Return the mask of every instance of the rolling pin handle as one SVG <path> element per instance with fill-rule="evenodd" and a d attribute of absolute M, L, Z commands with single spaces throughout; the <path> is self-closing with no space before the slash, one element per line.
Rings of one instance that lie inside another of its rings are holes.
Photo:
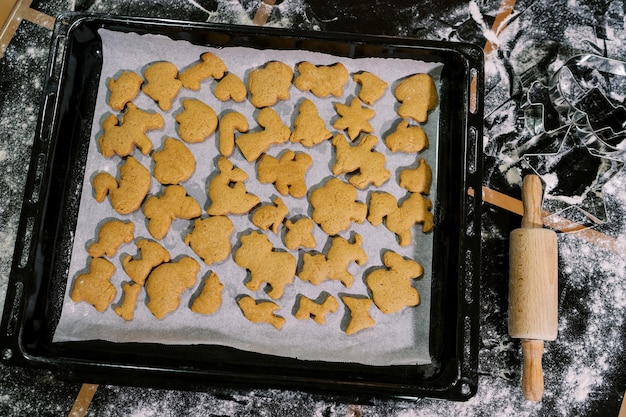
<path fill-rule="evenodd" d="M 544 344 L 544 340 L 524 339 L 522 342 L 523 364 L 522 373 L 522 389 L 524 397 L 530 401 L 539 402 L 542 398 L 544 390 L 544 379 L 542 367 L 542 359 Z"/>
<path fill-rule="evenodd" d="M 543 228 L 543 222 L 541 210 L 543 195 L 542 185 L 540 177 L 536 175 L 528 175 L 524 177 L 522 187 L 522 200 L 524 212 L 521 225 L 522 228 Z"/>

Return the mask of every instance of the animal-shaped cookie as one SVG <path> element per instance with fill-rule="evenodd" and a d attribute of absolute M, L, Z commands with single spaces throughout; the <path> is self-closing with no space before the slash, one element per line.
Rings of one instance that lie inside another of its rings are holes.
<path fill-rule="evenodd" d="M 217 79 L 221 79 L 227 70 L 227 67 L 221 59 L 210 52 L 205 52 L 200 57 L 200 61 L 180 72 L 179 78 L 185 88 L 197 91 L 200 90 L 201 82 L 211 77 Z"/>
<path fill-rule="evenodd" d="M 205 281 L 201 292 L 195 299 L 190 307 L 191 311 L 199 314 L 208 315 L 215 313 L 218 310 L 222 303 L 222 293 L 225 286 L 219 281 L 219 277 L 212 271 L 209 276 Z"/>
<path fill-rule="evenodd" d="M 294 81 L 294 85 L 301 91 L 310 91 L 315 95 L 322 98 L 331 95 L 335 97 L 341 97 L 343 94 L 343 90 L 349 76 L 348 71 L 342 63 L 337 63 L 333 65 L 323 65 L 317 66 L 307 61 L 299 63 L 296 67 L 298 74 Z"/>
<path fill-rule="evenodd" d="M 322 186 L 312 191 L 309 198 L 310 203 L 313 208 L 312 215 L 312 219 L 319 224 L 323 231 L 330 235 L 334 235 L 349 228 L 351 222 L 362 223 L 367 215 L 367 205 L 357 201 L 357 191 L 355 187 L 336 178 L 331 178 Z"/>
<path fill-rule="evenodd" d="M 194 173 L 196 164 L 194 156 L 184 143 L 178 140 L 169 137 L 164 139 L 164 144 L 163 148 L 153 153 L 151 158 L 155 161 L 153 172 L 154 177 L 162 184 L 166 185 L 173 184 L 178 184 L 185 181 L 191 177 Z"/>
<path fill-rule="evenodd" d="M 359 99 L 366 104 L 372 105 L 383 96 L 388 86 L 388 83 L 381 79 L 373 73 L 365 71 L 363 71 L 352 75 L 354 81 L 360 85 L 360 90 L 358 94 Z"/>
<path fill-rule="evenodd" d="M 195 260 L 187 256 L 182 256 L 178 260 L 162 264 L 156 267 L 149 275 L 145 285 L 146 291 L 148 298 L 147 307 L 157 319 L 161 320 L 168 314 L 174 311 L 179 307 L 181 294 L 186 290 L 191 288 L 195 285 L 200 266 Z"/>
<path fill-rule="evenodd" d="M 421 127 L 416 125 L 410 127 L 407 121 L 403 121 L 397 126 L 396 130 L 385 138 L 385 144 L 391 151 L 395 152 L 416 153 L 421 151 L 429 146 L 427 135 Z"/>
<path fill-rule="evenodd" d="M 349 311 L 350 313 L 350 319 L 345 330 L 346 335 L 351 335 L 367 328 L 373 327 L 375 325 L 375 321 L 369 312 L 373 303 L 371 299 L 358 296 L 343 295 L 341 299 Z"/>
<path fill-rule="evenodd" d="M 291 134 L 290 141 L 296 143 L 300 143 L 307 147 L 312 147 L 332 137 L 332 133 L 327 129 L 325 120 L 320 117 L 316 105 L 310 100 L 305 98 L 300 105 L 298 111 L 298 115 L 294 122 L 294 129 Z"/>
<path fill-rule="evenodd" d="M 285 223 L 287 230 L 284 237 L 284 243 L 287 248 L 291 250 L 295 250 L 299 247 L 309 248 L 310 249 L 316 247 L 316 241 L 313 235 L 314 222 L 309 218 L 304 217 L 295 221 L 287 220 Z"/>
<path fill-rule="evenodd" d="M 254 231 L 246 235 L 240 237 L 241 246 L 235 251 L 234 258 L 235 262 L 241 267 L 250 271 L 250 280 L 244 285 L 252 291 L 258 291 L 262 284 L 267 284 L 271 287 L 267 292 L 272 299 L 278 299 L 283 295 L 285 286 L 292 283 L 295 276 L 296 268 L 296 260 L 289 252 L 281 252 L 275 251 L 273 246 L 264 233 Z"/>
<path fill-rule="evenodd" d="M 289 211 L 288 207 L 284 203 L 280 197 L 276 197 L 271 205 L 264 205 L 256 209 L 252 217 L 252 223 L 262 230 L 267 230 L 271 229 L 274 234 L 278 233 L 278 229 L 287 215 Z"/>
<path fill-rule="evenodd" d="M 258 180 L 262 183 L 273 183 L 277 191 L 283 195 L 290 195 L 296 198 L 300 198 L 305 196 L 307 192 L 305 177 L 307 171 L 312 164 L 312 158 L 305 153 L 288 150 L 281 155 L 279 159 L 267 154 L 262 156 L 257 168 Z"/>
<path fill-rule="evenodd" d="M 250 101 L 255 107 L 260 108 L 274 105 L 279 100 L 287 100 L 290 96 L 289 90 L 293 76 L 293 71 L 290 66 L 278 61 L 273 61 L 268 63 L 263 67 L 251 71 L 248 78 L 248 90 L 250 94 Z"/>
<path fill-rule="evenodd" d="M 214 91 L 215 96 L 221 101 L 225 101 L 232 100 L 236 102 L 241 102 L 245 100 L 247 96 L 247 92 L 246 87 L 242 80 L 234 73 L 229 73 L 221 79 L 217 84 Z"/>
<path fill-rule="evenodd" d="M 147 199 L 143 208 L 143 212 L 148 221 L 147 229 L 155 239 L 159 240 L 165 237 L 173 220 L 179 218 L 188 220 L 201 216 L 201 208 L 193 197 L 187 195 L 185 188 L 179 185 L 168 185 L 161 196 L 152 196 Z"/>
<path fill-rule="evenodd" d="M 407 307 L 415 306 L 419 304 L 420 298 L 418 290 L 412 286 L 412 280 L 421 276 L 424 271 L 422 266 L 414 260 L 408 259 L 404 259 L 400 254 L 389 251 L 384 253 L 383 258 L 383 262 L 387 269 L 376 269 L 369 273 L 365 278 L 366 284 L 372 294 L 372 299 L 375 305 L 385 314 L 391 314 L 399 311 Z"/>
<path fill-rule="evenodd" d="M 109 78 L 107 85 L 110 93 L 108 102 L 112 110 L 119 111 L 123 110 L 127 103 L 132 101 L 138 94 L 143 83 L 143 77 L 132 71 L 123 71 L 117 79 Z"/>
<path fill-rule="evenodd" d="M 258 125 L 262 127 L 261 131 L 247 133 L 243 134 L 236 138 L 235 142 L 243 155 L 248 162 L 253 162 L 263 153 L 267 151 L 272 145 L 284 143 L 289 140 L 291 132 L 290 128 L 283 123 L 276 111 L 270 108 L 264 108 L 259 111 L 257 118 Z"/>
<path fill-rule="evenodd" d="M 247 120 L 241 113 L 235 111 L 231 111 L 223 115 L 219 123 L 219 150 L 221 155 L 225 157 L 231 156 L 235 146 L 235 131 L 242 132 L 246 132 L 249 128 Z"/>
<path fill-rule="evenodd" d="M 103 121 L 102 125 L 104 132 L 98 139 L 99 148 L 102 155 L 106 157 L 111 157 L 117 155 L 122 157 L 130 155 L 136 147 L 140 150 L 142 154 L 147 155 L 152 149 L 153 145 L 146 132 L 150 130 L 161 129 L 164 125 L 163 117 L 157 113 L 152 113 L 139 109 L 132 103 L 128 103 L 124 114 L 120 123 L 116 115 L 110 115 Z"/>
<path fill-rule="evenodd" d="M 399 177 L 399 185 L 404 188 L 413 193 L 418 193 L 427 195 L 430 194 L 430 190 L 432 179 L 432 172 L 431 168 L 425 160 L 421 158 L 416 169 L 410 169 L 408 168 L 401 171 Z"/>
<path fill-rule="evenodd" d="M 250 321 L 254 323 L 268 323 L 277 329 L 282 328 L 286 321 L 283 317 L 275 314 L 274 312 L 280 309 L 280 306 L 271 301 L 267 300 L 258 301 L 249 296 L 246 295 L 239 298 L 237 302 L 244 316 Z"/>
<path fill-rule="evenodd" d="M 168 251 L 157 242 L 147 239 L 139 239 L 136 244 L 138 251 L 136 259 L 129 255 L 122 258 L 122 266 L 127 275 L 136 283 L 143 286 L 150 272 L 157 266 L 163 263 L 170 261 L 170 255 Z"/>
<path fill-rule="evenodd" d="M 119 170 L 119 181 L 109 174 L 105 172 L 98 173 L 92 181 L 96 201 L 101 202 L 108 196 L 112 207 L 120 214 L 128 214 L 138 209 L 141 205 L 150 188 L 151 178 L 150 171 L 131 156 L 128 156 Z"/>
<path fill-rule="evenodd" d="M 303 295 L 299 299 L 299 305 L 298 309 L 294 315 L 295 318 L 299 320 L 304 320 L 311 319 L 321 325 L 325 324 L 325 319 L 328 314 L 336 312 L 339 306 L 337 299 L 331 295 L 327 294 L 322 302 L 317 302 Z"/>
<path fill-rule="evenodd" d="M 328 279 L 340 281 L 345 287 L 350 287 L 353 283 L 354 277 L 348 270 L 349 265 L 354 262 L 361 266 L 367 262 L 368 258 L 366 252 L 361 248 L 362 242 L 362 238 L 359 234 L 354 234 L 354 244 L 339 236 L 333 238 L 332 242 L 327 254 L 318 254 L 312 255 L 308 253 L 304 253 L 303 258 L 303 265 L 298 277 L 302 280 L 316 285 L 320 284 Z"/>
<path fill-rule="evenodd" d="M 115 266 L 110 262 L 103 258 L 91 258 L 89 261 L 89 268 L 88 272 L 78 275 L 75 279 L 70 297 L 74 302 L 78 303 L 83 301 L 93 305 L 97 311 L 102 312 L 108 307 L 113 300 L 117 292 L 115 286 L 109 281 L 115 272 Z"/>
<path fill-rule="evenodd" d="M 338 175 L 346 173 L 357 173 L 349 177 L 349 182 L 358 188 L 363 189 L 372 184 L 379 187 L 387 181 L 391 175 L 390 171 L 385 168 L 385 156 L 381 153 L 374 151 L 374 148 L 378 141 L 377 137 L 370 135 L 364 136 L 356 146 L 351 145 L 345 138 L 343 134 L 338 134 L 333 137 L 332 142 L 336 150 L 336 160 L 333 169 L 333 174 Z"/>
<path fill-rule="evenodd" d="M 125 320 L 128 321 L 132 320 L 134 316 L 134 312 L 136 307 L 139 294 L 141 290 L 142 286 L 135 283 L 130 283 L 126 282 L 122 284 L 123 298 L 122 303 L 114 308 L 114 312 Z"/>
<path fill-rule="evenodd" d="M 161 61 L 149 65 L 144 72 L 144 77 L 146 81 L 141 90 L 156 102 L 161 110 L 166 111 L 170 109 L 172 104 L 172 100 L 176 97 L 179 91 L 182 86 L 182 82 L 178 79 L 178 69 L 173 63 L 165 61 Z"/>
<path fill-rule="evenodd" d="M 190 245 L 193 251 L 204 260 L 206 264 L 210 265 L 224 260 L 230 255 L 231 247 L 230 237 L 234 229 L 232 221 L 227 216 L 212 216 L 204 219 L 197 219 L 194 223 L 193 231 L 185 236 L 184 240 L 185 244 Z"/>
<path fill-rule="evenodd" d="M 394 92 L 395 97 L 401 104 L 398 109 L 398 113 L 401 117 L 413 119 L 419 123 L 427 122 L 428 112 L 436 108 L 438 101 L 438 93 L 434 81 L 430 75 L 421 73 L 411 76 L 401 81 L 397 86 Z"/>
<path fill-rule="evenodd" d="M 218 119 L 214 110 L 208 105 L 197 99 L 186 99 L 181 102 L 185 110 L 175 116 L 175 120 L 179 123 L 178 130 L 179 137 L 188 143 L 197 143 L 203 141 L 215 132 L 218 124 Z"/>
<path fill-rule="evenodd" d="M 341 103 L 336 103 L 335 108 L 340 117 L 333 125 L 334 128 L 340 130 L 347 130 L 348 136 L 351 140 L 355 140 L 361 132 L 372 133 L 374 129 L 368 120 L 372 119 L 375 115 L 375 111 L 372 108 L 362 107 L 359 99 L 354 97 L 349 106 Z"/>
<path fill-rule="evenodd" d="M 95 258 L 106 256 L 110 258 L 114 256 L 119 248 L 122 244 L 131 242 L 134 238 L 134 225 L 131 221 L 126 222 L 115 219 L 111 219 L 104 223 L 98 231 L 97 240 L 89 245 L 87 251 L 89 255 Z"/>
<path fill-rule="evenodd" d="M 368 220 L 372 225 L 376 226 L 380 225 L 385 217 L 385 226 L 389 230 L 397 235 L 401 246 L 407 246 L 411 244 L 412 240 L 412 228 L 417 224 L 422 224 L 422 231 L 426 233 L 432 230 L 434 226 L 433 214 L 430 210 L 432 206 L 431 201 L 418 193 L 412 193 L 399 206 L 394 196 L 385 192 L 372 192 L 370 198 Z"/>
<path fill-rule="evenodd" d="M 217 163 L 220 173 L 215 176 L 211 181 L 208 187 L 208 196 L 210 200 L 210 205 L 207 210 L 208 215 L 243 214 L 248 212 L 260 202 L 259 198 L 252 194 L 248 193 L 244 184 L 248 177 L 247 173 L 239 168 L 234 167 L 232 163 L 224 157 L 220 157 Z"/>

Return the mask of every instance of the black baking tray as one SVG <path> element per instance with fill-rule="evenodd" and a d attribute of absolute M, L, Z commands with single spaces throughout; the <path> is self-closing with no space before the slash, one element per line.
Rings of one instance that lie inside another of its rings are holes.
<path fill-rule="evenodd" d="M 480 47 L 464 44 L 335 33 L 306 32 L 289 29 L 195 23 L 126 17 L 71 14 L 59 16 L 53 35 L 43 100 L 36 132 L 0 332 L 1 359 L 4 364 L 50 369 L 60 379 L 82 382 L 190 389 L 206 387 L 251 388 L 267 387 L 302 390 L 346 397 L 355 402 L 366 402 L 374 398 L 417 398 L 426 396 L 464 401 L 474 395 L 477 388 L 479 306 L 480 228 L 483 92 L 483 55 Z M 432 363 L 425 365 L 373 366 L 351 363 L 308 361 L 254 353 L 221 346 L 205 345 L 182 346 L 139 343 L 115 343 L 100 341 L 52 343 L 52 337 L 60 316 L 76 222 L 102 60 L 102 47 L 97 31 L 101 28 L 127 32 L 159 34 L 197 44 L 220 47 L 241 46 L 263 49 L 307 50 L 348 57 L 395 57 L 443 63 L 440 93 L 440 149 L 437 174 L 430 337 Z"/>

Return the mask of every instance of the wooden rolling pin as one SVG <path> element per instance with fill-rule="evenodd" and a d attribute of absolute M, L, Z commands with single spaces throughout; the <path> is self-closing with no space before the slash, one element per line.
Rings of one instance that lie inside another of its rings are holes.
<path fill-rule="evenodd" d="M 522 389 L 525 399 L 532 401 L 540 401 L 543 395 L 544 386 L 542 360 L 544 341 L 556 340 L 558 329 L 558 253 L 556 232 L 544 228 L 541 213 L 542 195 L 542 183 L 537 175 L 529 175 L 524 178 L 522 188 L 522 199 L 524 210 L 521 228 L 511 231 L 509 254 L 510 259 L 509 278 L 509 333 L 511 337 L 522 339 L 523 368 L 522 373 Z"/>

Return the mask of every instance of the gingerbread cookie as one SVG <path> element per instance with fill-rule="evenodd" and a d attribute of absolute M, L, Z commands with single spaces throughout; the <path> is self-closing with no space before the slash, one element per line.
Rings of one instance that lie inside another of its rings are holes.
<path fill-rule="evenodd" d="M 101 202 L 108 196 L 112 207 L 120 214 L 128 214 L 133 212 L 138 209 L 150 189 L 151 177 L 149 170 L 142 165 L 132 156 L 128 156 L 119 170 L 119 182 L 110 174 L 103 172 L 97 174 L 92 181 L 96 201 Z"/>
<path fill-rule="evenodd" d="M 420 298 L 418 290 L 411 285 L 412 280 L 420 277 L 423 273 L 423 267 L 415 261 L 410 259 L 404 259 L 400 254 L 389 251 L 383 255 L 383 262 L 387 269 L 376 269 L 369 273 L 365 278 L 366 284 L 372 294 L 372 300 L 381 311 L 386 314 L 391 314 L 399 311 L 407 307 L 415 306 L 419 304 Z"/>
<path fill-rule="evenodd" d="M 298 153 L 287 149 L 278 159 L 266 154 L 263 155 L 257 168 L 258 178 L 259 182 L 264 183 L 273 183 L 280 194 L 285 195 L 290 195 L 296 198 L 300 198 L 305 196 L 307 192 L 307 187 L 305 181 L 306 172 L 312 164 L 312 159 L 308 154 L 300 152 Z"/>
<path fill-rule="evenodd" d="M 243 214 L 248 212 L 259 203 L 260 199 L 256 196 L 247 192 L 244 183 L 248 177 L 247 173 L 239 168 L 235 168 L 229 160 L 221 156 L 217 163 L 220 173 L 215 176 L 211 181 L 208 187 L 208 196 L 210 200 L 210 205 L 207 210 L 208 215 Z"/>
<path fill-rule="evenodd" d="M 361 86 L 358 95 L 359 99 L 366 104 L 372 105 L 383 96 L 388 86 L 388 83 L 382 80 L 374 74 L 366 71 L 363 71 L 352 75 L 352 79 Z"/>
<path fill-rule="evenodd" d="M 239 298 L 237 302 L 245 317 L 250 321 L 254 323 L 268 323 L 277 329 L 282 328 L 286 321 L 284 318 L 273 313 L 281 308 L 275 303 L 268 300 L 258 301 L 249 296 L 246 295 Z"/>
<path fill-rule="evenodd" d="M 366 252 L 361 247 L 362 243 L 362 239 L 360 235 L 354 234 L 354 243 L 351 243 L 342 237 L 338 236 L 333 239 L 327 255 L 320 254 L 312 255 L 306 252 L 303 257 L 303 265 L 298 277 L 302 280 L 316 285 L 320 284 L 328 279 L 340 281 L 345 287 L 350 287 L 353 283 L 354 277 L 348 270 L 349 265 L 354 261 L 359 265 L 364 265 L 368 259 Z"/>
<path fill-rule="evenodd" d="M 131 102 L 138 94 L 143 83 L 143 77 L 132 71 L 123 71 L 117 79 L 110 78 L 108 81 L 109 96 L 108 103 L 112 110 L 119 111 L 123 110 L 127 103 Z"/>
<path fill-rule="evenodd" d="M 423 129 L 419 126 L 409 126 L 408 121 L 402 121 L 393 133 L 389 134 L 385 139 L 385 143 L 390 150 L 394 152 L 415 153 L 422 151 L 423 149 L 428 148 L 429 144 L 427 136 Z"/>
<path fill-rule="evenodd" d="M 98 258 L 106 255 L 109 259 L 114 256 L 121 245 L 125 243 L 130 243 L 134 238 L 134 225 L 131 221 L 127 222 L 115 219 L 111 219 L 104 223 L 99 229 L 98 234 L 97 241 L 89 244 L 87 251 L 91 257 Z"/>
<path fill-rule="evenodd" d="M 320 117 L 316 105 L 310 100 L 306 99 L 299 105 L 298 115 L 294 122 L 294 129 L 290 137 L 290 142 L 299 143 L 307 147 L 312 147 L 332 137 L 332 133 L 326 128 L 326 122 Z"/>
<path fill-rule="evenodd" d="M 262 68 L 256 69 L 250 72 L 248 82 L 248 90 L 250 94 L 250 101 L 255 107 L 260 108 L 274 105 L 279 100 L 287 100 L 290 96 L 289 90 L 293 76 L 293 70 L 287 65 L 281 62 L 273 61 L 268 63 Z"/>
<path fill-rule="evenodd" d="M 114 312 L 125 320 L 128 321 L 132 320 L 134 316 L 134 312 L 136 307 L 139 294 L 141 290 L 142 286 L 135 283 L 130 283 L 126 282 L 122 284 L 123 298 L 122 303 L 114 308 Z"/>
<path fill-rule="evenodd" d="M 219 123 L 219 150 L 221 155 L 225 157 L 231 156 L 235 146 L 235 131 L 242 132 L 246 132 L 249 128 L 247 120 L 241 113 L 235 111 L 231 111 L 223 115 Z"/>
<path fill-rule="evenodd" d="M 243 102 L 247 96 L 247 91 L 245 85 L 237 75 L 233 73 L 229 73 L 221 79 L 217 84 L 214 91 L 214 94 L 217 99 L 224 102 L 230 100 L 237 102 Z"/>
<path fill-rule="evenodd" d="M 336 298 L 332 295 L 326 294 L 323 302 L 317 302 L 303 295 L 300 296 L 298 309 L 294 315 L 297 320 L 304 320 L 311 319 L 321 325 L 325 324 L 326 315 L 336 312 L 339 306 Z"/>
<path fill-rule="evenodd" d="M 153 172 L 154 177 L 162 184 L 166 185 L 173 184 L 178 184 L 185 181 L 191 177 L 195 170 L 195 159 L 192 153 L 181 141 L 171 138 L 165 138 L 163 148 L 153 153 L 152 158 L 155 162 Z"/>
<path fill-rule="evenodd" d="M 333 174 L 338 175 L 346 173 L 353 173 L 358 171 L 358 173 L 350 176 L 349 182 L 358 188 L 363 189 L 372 184 L 379 187 L 389 179 L 391 175 L 390 171 L 385 168 L 385 156 L 381 153 L 372 150 L 378 141 L 377 137 L 370 135 L 365 135 L 356 146 L 352 146 L 345 138 L 343 134 L 336 134 L 332 140 L 334 146 L 336 151 L 336 160 L 333 169 Z"/>
<path fill-rule="evenodd" d="M 355 97 L 352 100 L 349 106 L 341 103 L 336 103 L 335 108 L 340 117 L 333 125 L 334 128 L 340 130 L 347 130 L 348 136 L 351 140 L 355 140 L 361 132 L 372 133 L 374 130 L 372 126 L 368 121 L 375 116 L 375 110 L 366 107 L 362 107 L 359 99 Z"/>
<path fill-rule="evenodd" d="M 284 237 L 284 242 L 286 247 L 291 250 L 295 250 L 299 247 L 309 248 L 310 249 L 316 247 L 316 241 L 313 235 L 314 222 L 309 218 L 301 218 L 293 222 L 289 219 L 285 223 L 287 230 Z"/>
<path fill-rule="evenodd" d="M 199 100 L 195 99 L 186 99 L 181 102 L 185 110 L 175 116 L 175 120 L 179 123 L 178 130 L 179 137 L 188 143 L 197 143 L 203 141 L 215 132 L 218 124 L 218 119 L 216 113 L 210 106 Z"/>
<path fill-rule="evenodd" d="M 255 161 L 260 155 L 268 150 L 273 144 L 280 144 L 288 141 L 291 134 L 290 128 L 283 123 L 277 112 L 270 108 L 262 108 L 257 117 L 257 121 L 263 130 L 257 132 L 253 132 L 240 135 L 236 140 L 236 143 L 244 157 L 249 162 Z"/>
<path fill-rule="evenodd" d="M 178 79 L 178 69 L 173 63 L 165 61 L 161 61 L 149 65 L 144 72 L 144 77 L 146 82 L 142 88 L 142 91 L 156 102 L 161 110 L 166 111 L 170 109 L 172 104 L 172 100 L 176 97 L 179 91 L 182 86 L 182 82 Z"/>
<path fill-rule="evenodd" d="M 381 224 L 384 218 L 387 229 L 396 234 L 399 238 L 399 244 L 406 247 L 412 243 L 412 227 L 417 224 L 422 224 L 422 231 L 426 233 L 432 230 L 434 226 L 433 214 L 430 210 L 432 206 L 431 201 L 418 193 L 412 193 L 398 206 L 397 202 L 394 196 L 385 192 L 372 192 L 370 198 L 368 220 L 372 225 L 377 226 Z"/>
<path fill-rule="evenodd" d="M 127 254 L 122 260 L 122 266 L 127 275 L 136 283 L 143 286 L 150 272 L 157 266 L 163 263 L 171 261 L 169 252 L 158 243 L 148 239 L 140 239 L 136 244 L 138 251 L 136 259 Z"/>
<path fill-rule="evenodd" d="M 195 260 L 187 256 L 183 256 L 176 261 L 161 264 L 154 269 L 149 275 L 145 285 L 146 291 L 148 298 L 147 307 L 157 319 L 161 320 L 168 314 L 176 310 L 180 303 L 180 297 L 184 291 L 191 288 L 195 285 L 200 266 Z"/>
<path fill-rule="evenodd" d="M 349 228 L 351 222 L 362 223 L 367 215 L 367 205 L 357 201 L 357 191 L 355 187 L 336 178 L 331 178 L 322 186 L 312 191 L 309 199 L 310 203 L 313 208 L 312 219 L 319 224 L 323 231 L 330 235 L 334 235 Z"/>
<path fill-rule="evenodd" d="M 164 238 L 169 230 L 172 221 L 178 218 L 187 219 L 192 219 L 201 216 L 201 208 L 193 197 L 187 195 L 185 188 L 179 185 L 168 185 L 161 196 L 152 196 L 148 198 L 143 208 L 143 212 L 148 221 L 148 230 L 153 237 L 158 240 Z"/>
<path fill-rule="evenodd" d="M 423 158 L 420 158 L 417 169 L 405 169 L 400 172 L 399 179 L 400 177 L 399 185 L 404 188 L 413 193 L 418 193 L 427 195 L 430 194 L 430 190 L 432 179 L 432 171 L 430 167 Z"/>
<path fill-rule="evenodd" d="M 241 246 L 235 251 L 234 258 L 235 262 L 241 267 L 250 271 L 250 280 L 244 285 L 252 291 L 256 291 L 265 283 L 271 287 L 267 293 L 273 299 L 279 299 L 283 294 L 285 286 L 292 283 L 295 276 L 296 268 L 296 259 L 289 253 L 275 251 L 272 244 L 263 233 L 254 231 L 240 238 Z"/>
<path fill-rule="evenodd" d="M 117 155 L 122 157 L 130 155 L 136 147 L 140 150 L 142 154 L 147 155 L 152 149 L 153 145 L 150 139 L 146 134 L 147 131 L 163 128 L 164 124 L 163 117 L 157 113 L 152 113 L 139 109 L 132 103 L 128 103 L 126 111 L 122 117 L 121 124 L 116 115 L 110 115 L 103 121 L 102 125 L 104 132 L 98 139 L 99 148 L 102 155 L 106 157 L 111 157 Z"/>
<path fill-rule="evenodd" d="M 434 81 L 430 75 L 420 73 L 408 77 L 400 82 L 397 86 L 394 92 L 395 97 L 401 104 L 398 109 L 398 113 L 401 117 L 413 119 L 419 123 L 427 122 L 428 112 L 436 108 L 438 101 L 438 95 Z"/>
<path fill-rule="evenodd" d="M 279 197 L 276 197 L 273 201 L 273 205 L 264 205 L 256 209 L 252 217 L 252 223 L 259 228 L 263 230 L 267 230 L 271 229 L 274 234 L 278 234 L 278 228 L 282 223 L 289 211 L 287 207 Z"/>
<path fill-rule="evenodd" d="M 227 216 L 212 216 L 204 219 L 198 219 L 195 221 L 193 231 L 185 236 L 184 240 L 185 244 L 190 245 L 193 251 L 204 260 L 206 264 L 210 265 L 224 260 L 230 255 L 231 247 L 230 237 L 234 229 L 232 221 Z"/>
<path fill-rule="evenodd" d="M 84 301 L 94 306 L 97 311 L 102 312 L 108 307 L 113 300 L 117 292 L 115 286 L 109 281 L 115 272 L 115 266 L 110 262 L 103 258 L 91 258 L 89 262 L 89 271 L 77 276 L 74 282 L 72 291 L 70 296 L 72 300 L 77 303 Z"/>
<path fill-rule="evenodd" d="M 221 79 L 227 70 L 226 66 L 220 58 L 209 52 L 205 52 L 200 57 L 200 61 L 181 72 L 179 78 L 185 88 L 197 91 L 200 90 L 200 82 L 211 77 L 217 79 Z"/>
<path fill-rule="evenodd" d="M 373 327 L 375 325 L 375 321 L 372 317 L 369 312 L 373 303 L 371 299 L 358 296 L 343 295 L 341 299 L 350 312 L 350 319 L 345 330 L 346 335 L 351 335 L 367 328 Z"/>
<path fill-rule="evenodd" d="M 191 311 L 199 314 L 208 315 L 215 313 L 218 310 L 222 303 L 222 293 L 225 286 L 219 281 L 219 277 L 212 271 L 209 276 L 205 281 L 200 294 L 195 299 L 190 307 Z"/>
<path fill-rule="evenodd" d="M 309 62 L 302 62 L 296 65 L 298 74 L 294 81 L 294 85 L 301 91 L 309 91 L 318 97 L 322 98 L 331 95 L 335 97 L 341 97 L 343 94 L 343 90 L 349 76 L 348 71 L 342 63 L 337 63 L 333 65 L 324 65 L 316 66 Z"/>

